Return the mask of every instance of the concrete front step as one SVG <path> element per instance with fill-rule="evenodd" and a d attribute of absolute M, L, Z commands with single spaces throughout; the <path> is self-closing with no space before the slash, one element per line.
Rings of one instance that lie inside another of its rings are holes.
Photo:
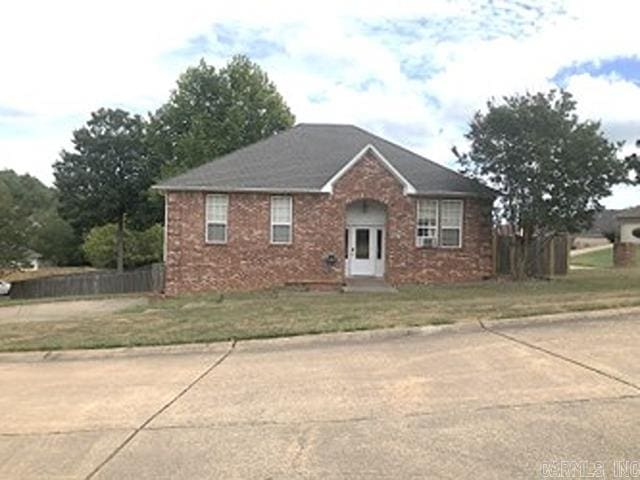
<path fill-rule="evenodd" d="M 397 289 L 385 283 L 383 279 L 379 277 L 371 277 L 363 276 L 361 277 L 353 277 L 346 279 L 346 284 L 342 287 L 342 291 L 346 293 L 397 293 Z"/>

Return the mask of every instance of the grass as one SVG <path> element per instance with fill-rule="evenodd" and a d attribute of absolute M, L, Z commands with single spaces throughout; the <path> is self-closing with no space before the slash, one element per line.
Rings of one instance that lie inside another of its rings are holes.
<path fill-rule="evenodd" d="M 96 319 L 86 319 L 49 322 L 13 322 L 0 324 L 0 351 L 30 350 L 48 350 L 226 341 L 230 338 L 243 339 L 299 335 L 303 334 L 439 324 L 621 307 L 640 306 L 640 268 L 622 270 L 612 269 L 574 271 L 566 277 L 546 281 L 508 282 L 492 281 L 462 285 L 414 286 L 401 288 L 398 294 L 364 294 L 308 293 L 281 291 L 225 295 L 213 294 L 191 295 L 169 299 L 151 298 L 148 305 L 135 307 Z"/>
<path fill-rule="evenodd" d="M 612 244 L 609 248 L 575 255 L 570 260 L 571 265 L 584 267 L 597 268 L 613 268 L 613 248 Z M 640 246 L 638 246 L 636 253 L 636 264 L 640 263 L 638 259 L 640 259 Z"/>
<path fill-rule="evenodd" d="M 613 255 L 612 244 L 609 248 L 585 253 L 577 254 L 571 257 L 570 261 L 571 265 L 584 267 L 597 268 L 609 268 L 613 267 Z"/>

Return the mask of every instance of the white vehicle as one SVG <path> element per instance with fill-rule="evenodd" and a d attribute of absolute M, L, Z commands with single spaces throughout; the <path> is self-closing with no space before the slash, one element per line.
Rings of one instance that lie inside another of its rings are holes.
<path fill-rule="evenodd" d="M 0 295 L 8 295 L 11 287 L 11 284 L 8 282 L 0 280 Z"/>

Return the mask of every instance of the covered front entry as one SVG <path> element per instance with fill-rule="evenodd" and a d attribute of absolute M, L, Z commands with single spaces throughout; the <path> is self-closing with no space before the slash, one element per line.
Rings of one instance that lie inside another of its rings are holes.
<path fill-rule="evenodd" d="M 360 276 L 376 276 L 380 277 L 384 276 L 385 258 L 385 230 L 386 210 L 383 204 L 370 200 L 360 200 L 350 204 L 347 208 L 345 238 L 345 273 L 347 277 Z"/>

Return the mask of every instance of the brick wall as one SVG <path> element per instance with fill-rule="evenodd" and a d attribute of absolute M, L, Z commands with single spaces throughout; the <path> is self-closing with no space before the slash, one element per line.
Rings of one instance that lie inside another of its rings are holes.
<path fill-rule="evenodd" d="M 636 261 L 635 257 L 637 248 L 638 248 L 637 244 L 628 242 L 615 242 L 613 252 L 614 267 L 625 268 L 630 267 L 635 265 Z"/>
<path fill-rule="evenodd" d="M 385 278 L 392 284 L 480 280 L 492 274 L 490 200 L 464 199 L 463 247 L 459 249 L 419 248 L 415 246 L 416 197 L 403 195 L 402 184 L 375 158 L 367 154 L 334 185 L 334 194 L 293 194 L 293 240 L 291 245 L 270 245 L 270 195 L 259 193 L 229 193 L 228 240 L 224 245 L 207 244 L 204 237 L 205 203 L 206 192 L 167 192 L 169 227 L 167 232 L 166 291 L 169 295 L 210 290 L 252 290 L 287 284 L 309 284 L 315 287 L 336 287 L 342 284 L 344 268 L 344 232 L 347 205 L 355 200 L 366 199 L 382 202 L 387 208 Z M 324 260 L 329 253 L 334 253 L 339 261 L 334 267 L 328 267 Z"/>

